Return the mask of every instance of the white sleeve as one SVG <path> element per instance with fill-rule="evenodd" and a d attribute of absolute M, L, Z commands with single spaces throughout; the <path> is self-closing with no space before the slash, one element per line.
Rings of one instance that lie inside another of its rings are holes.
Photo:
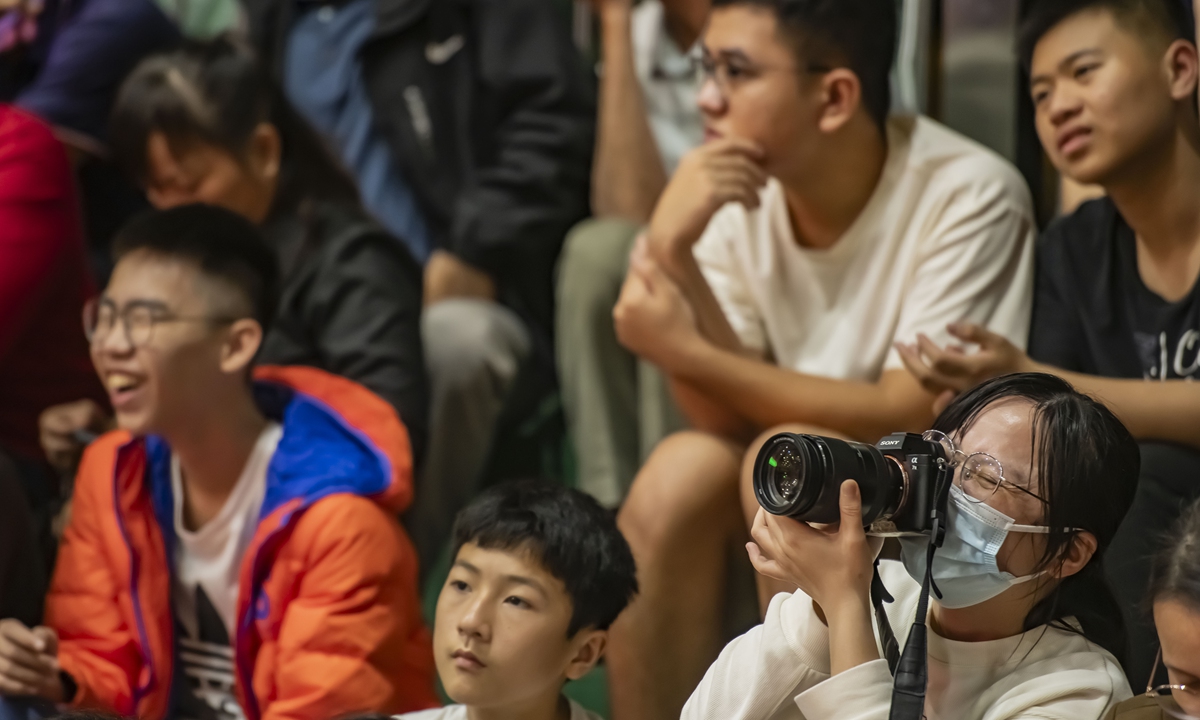
<path fill-rule="evenodd" d="M 893 681 L 886 660 L 878 659 L 858 666 L 829 678 L 795 696 L 795 704 L 805 718 L 827 720 L 888 720 L 890 712 Z"/>
<path fill-rule="evenodd" d="M 693 248 L 693 255 L 706 281 L 732 329 L 738 336 L 743 346 L 766 357 L 768 348 L 764 322 L 749 290 L 749 282 L 735 249 L 737 245 L 750 242 L 750 231 L 747 212 L 738 204 L 731 202 L 714 215 L 700 239 Z"/>
<path fill-rule="evenodd" d="M 1005 337 L 1022 349 L 1027 343 L 1033 293 L 1033 261 L 1036 227 L 1027 189 L 1015 171 L 990 159 L 958 169 L 981 179 L 958 188 L 934 221 L 910 288 L 905 297 L 894 340 L 911 344 L 921 332 L 942 346 L 958 342 L 946 329 L 947 324 L 966 321 L 980 324 Z M 894 347 L 889 353 L 884 369 L 902 369 L 904 365 Z"/>
<path fill-rule="evenodd" d="M 727 645 L 685 705 L 680 720 L 804 720 L 793 699 L 800 693 L 829 678 L 829 636 L 827 628 L 814 612 L 811 599 L 801 591 L 793 594 L 779 594 L 772 599 L 764 622 Z M 822 719 L 821 715 L 809 715 L 814 720 Z"/>

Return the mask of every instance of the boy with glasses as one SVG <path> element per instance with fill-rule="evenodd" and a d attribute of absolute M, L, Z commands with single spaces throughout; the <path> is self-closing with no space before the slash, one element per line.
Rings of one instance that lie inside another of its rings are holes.
<path fill-rule="evenodd" d="M 708 76 L 697 101 L 705 117 L 706 143 L 685 157 L 655 209 L 645 237 L 635 249 L 615 317 L 617 334 L 626 347 L 664 370 L 693 429 L 660 442 L 635 480 L 619 519 L 640 567 L 642 592 L 613 630 L 610 669 L 614 712 L 621 719 L 674 717 L 721 646 L 720 626 L 729 552 L 738 552 L 756 505 L 742 460 L 759 449 L 755 436 L 788 423 L 801 423 L 811 432 L 873 442 L 886 433 L 929 427 L 933 397 L 905 371 L 893 344 L 924 332 L 945 334 L 945 324 L 970 318 L 1018 341 L 1027 333 L 1034 223 L 1028 191 L 1014 169 L 991 152 L 922 117 L 889 117 L 888 77 L 895 45 L 896 12 L 891 0 L 726 0 L 716 3 L 701 42 Z M 779 588 L 763 580 L 763 599 Z"/>
<path fill-rule="evenodd" d="M 273 253 L 246 220 L 223 209 L 193 205 L 145 215 L 124 228 L 115 245 L 116 267 L 105 293 L 85 313 L 93 363 L 109 394 L 119 428 L 88 447 L 78 474 L 72 510 L 46 606 L 45 626 L 30 628 L 15 619 L 0 620 L 0 717 L 50 712 L 49 702 L 151 719 L 233 720 L 292 717 L 332 717 L 359 710 L 404 711 L 434 706 L 429 634 L 422 623 L 417 596 L 415 551 L 394 518 L 411 500 L 411 455 L 406 432 L 390 405 L 356 384 L 312 368 L 252 367 L 277 302 L 278 273 Z"/>

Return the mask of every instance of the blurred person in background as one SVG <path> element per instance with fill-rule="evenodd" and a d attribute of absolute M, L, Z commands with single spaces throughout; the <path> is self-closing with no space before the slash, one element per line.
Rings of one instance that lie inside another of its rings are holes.
<path fill-rule="evenodd" d="M 1145 687 L 1157 646 L 1151 617 L 1141 610 L 1156 533 L 1200 494 L 1200 374 L 1200 172 L 1200 125 L 1195 98 L 1200 67 L 1188 6 L 1178 0 L 1048 0 L 1035 5 L 1021 32 L 1022 60 L 1030 74 L 1037 129 L 1045 151 L 1060 172 L 1078 182 L 1102 187 L 1107 196 L 1087 202 L 1049 227 L 1039 243 L 1035 297 L 1028 351 L 973 324 L 951 327 L 952 343 L 923 338 L 900 349 L 907 365 L 930 391 L 942 393 L 941 402 L 985 379 L 1010 372 L 1032 370 L 1057 374 L 1084 391 L 1104 399 L 1141 443 L 1141 473 L 1135 501 L 1105 561 L 1130 631 L 1129 655 L 1123 660 L 1133 688 Z"/>
<path fill-rule="evenodd" d="M 148 58 L 126 79 L 115 105 L 110 134 L 114 157 L 145 190 L 152 205 L 162 209 L 201 201 L 230 209 L 259 225 L 279 260 L 285 281 L 276 320 L 263 342 L 259 359 L 262 363 L 313 366 L 355 380 L 385 399 L 396 409 L 409 432 L 415 456 L 420 459 L 426 440 L 428 394 L 420 332 L 421 272 L 407 248 L 361 210 L 355 187 L 304 120 L 291 108 L 246 47 L 224 38 L 204 43 L 190 43 L 174 53 Z M 48 454 L 60 467 L 69 468 L 80 452 L 76 429 L 104 430 L 106 422 L 97 405 L 82 402 L 48 411 L 42 421 L 42 441 Z"/>
<path fill-rule="evenodd" d="M 107 149 L 107 125 L 119 85 L 139 61 L 152 54 L 176 48 L 183 38 L 207 39 L 245 25 L 239 0 L 0 0 L 0 99 L 8 99 L 49 123 L 68 149 L 76 169 L 88 245 L 94 270 L 102 281 L 109 270 L 108 244 L 113 234 L 133 214 L 145 208 L 145 199 L 112 162 Z"/>
<path fill-rule="evenodd" d="M 503 416 L 519 427 L 553 388 L 553 272 L 565 234 L 588 213 L 588 185 L 595 124 L 594 90 L 570 37 L 567 18 L 548 0 L 472 0 L 449 2 L 418 0 L 247 0 L 252 37 L 293 104 L 332 145 L 358 183 L 366 208 L 408 247 L 424 268 L 423 338 L 431 391 L 429 444 L 413 510 L 406 520 L 427 568 L 444 548 L 456 512 L 477 492 L 498 441 L 514 438 L 496 423 Z"/>
<path fill-rule="evenodd" d="M 115 244 L 115 270 L 103 294 L 89 304 L 85 324 L 94 369 L 104 383 L 119 429 L 101 436 L 84 454 L 42 625 L 32 627 L 14 618 L 0 619 L 0 719 L 50 713 L 55 703 L 154 720 L 264 720 L 336 717 L 359 710 L 401 712 L 436 706 L 430 638 L 420 615 L 415 552 L 395 517 L 412 499 L 412 459 L 405 430 L 392 407 L 359 384 L 310 367 L 255 366 L 255 357 L 278 308 L 279 273 L 275 253 L 246 218 L 222 208 L 197 204 L 142 215 L 123 229 Z"/>
<path fill-rule="evenodd" d="M 103 391 L 89 367 L 86 343 L 80 331 L 80 317 L 85 301 L 94 291 L 83 247 L 78 201 L 67 155 L 46 124 L 29 113 L 9 105 L 0 105 L 0 484 L 4 484 L 0 526 L 25 542 L 0 545 L 0 567 L 15 561 L 44 572 L 54 558 L 50 533 L 51 519 L 65 490 L 46 463 L 38 442 L 38 415 L 49 407 L 74 398 L 90 398 L 89 402 L 103 403 Z M 0 577 L 0 608 L 15 603 L 28 607 L 40 607 L 45 580 L 13 584 Z M 29 542 L 32 532 L 38 542 Z"/>
<path fill-rule="evenodd" d="M 701 80 L 692 52 L 709 12 L 709 0 L 646 0 L 635 5 L 632 0 L 595 0 L 601 36 L 599 113 L 592 179 L 592 218 L 574 228 L 564 244 L 557 287 L 556 344 L 565 412 L 578 463 L 578 485 L 609 507 L 620 503 L 642 461 L 658 441 L 684 424 L 660 372 L 619 345 L 611 317 L 626 273 L 635 238 L 649 220 L 653 208 L 682 156 L 703 141 L 703 120 L 694 100 Z"/>
<path fill-rule="evenodd" d="M 1159 649 L 1152 668 L 1147 668 L 1149 680 L 1145 693 L 1123 703 L 1106 716 L 1106 720 L 1200 720 L 1200 504 L 1193 504 L 1179 519 L 1151 561 L 1148 599 L 1158 637 Z M 1165 677 L 1156 672 L 1159 667 L 1165 669 Z"/>

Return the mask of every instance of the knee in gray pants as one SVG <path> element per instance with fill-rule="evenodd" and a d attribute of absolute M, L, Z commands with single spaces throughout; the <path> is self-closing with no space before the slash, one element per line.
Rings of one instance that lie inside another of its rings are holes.
<path fill-rule="evenodd" d="M 431 387 L 431 411 L 429 441 L 425 463 L 417 482 L 413 506 L 405 519 L 419 554 L 423 573 L 432 565 L 448 536 L 455 514 L 475 494 L 491 447 L 495 423 L 521 367 L 531 354 L 533 344 L 524 323 L 514 312 L 495 302 L 471 299 L 451 299 L 426 307 L 422 317 L 422 335 Z"/>
<path fill-rule="evenodd" d="M 531 340 L 523 322 L 511 310 L 494 302 L 470 299 L 452 299 L 439 302 L 427 308 L 422 315 L 422 338 L 425 346 L 426 362 L 436 398 L 437 393 L 482 392 L 486 389 L 490 395 L 501 397 L 506 394 L 522 363 L 531 353 Z"/>

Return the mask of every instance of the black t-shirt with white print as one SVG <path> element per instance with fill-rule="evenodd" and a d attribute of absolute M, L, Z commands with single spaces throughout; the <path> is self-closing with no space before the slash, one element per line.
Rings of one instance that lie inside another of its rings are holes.
<path fill-rule="evenodd" d="M 1184 298 L 1171 303 L 1147 288 L 1139 275 L 1135 235 L 1109 198 L 1087 201 L 1076 212 L 1053 223 L 1044 234 L 1038 246 L 1036 290 L 1029 347 L 1030 357 L 1066 370 L 1113 378 L 1143 378 L 1147 380 L 1192 379 L 1200 375 L 1200 282 Z"/>
<path fill-rule="evenodd" d="M 246 720 L 235 694 L 234 653 L 227 630 L 219 614 L 203 589 L 198 585 L 194 587 L 194 603 L 186 603 L 194 608 L 194 618 L 175 617 L 178 653 L 174 691 L 175 695 L 173 716 L 179 720 Z"/>

